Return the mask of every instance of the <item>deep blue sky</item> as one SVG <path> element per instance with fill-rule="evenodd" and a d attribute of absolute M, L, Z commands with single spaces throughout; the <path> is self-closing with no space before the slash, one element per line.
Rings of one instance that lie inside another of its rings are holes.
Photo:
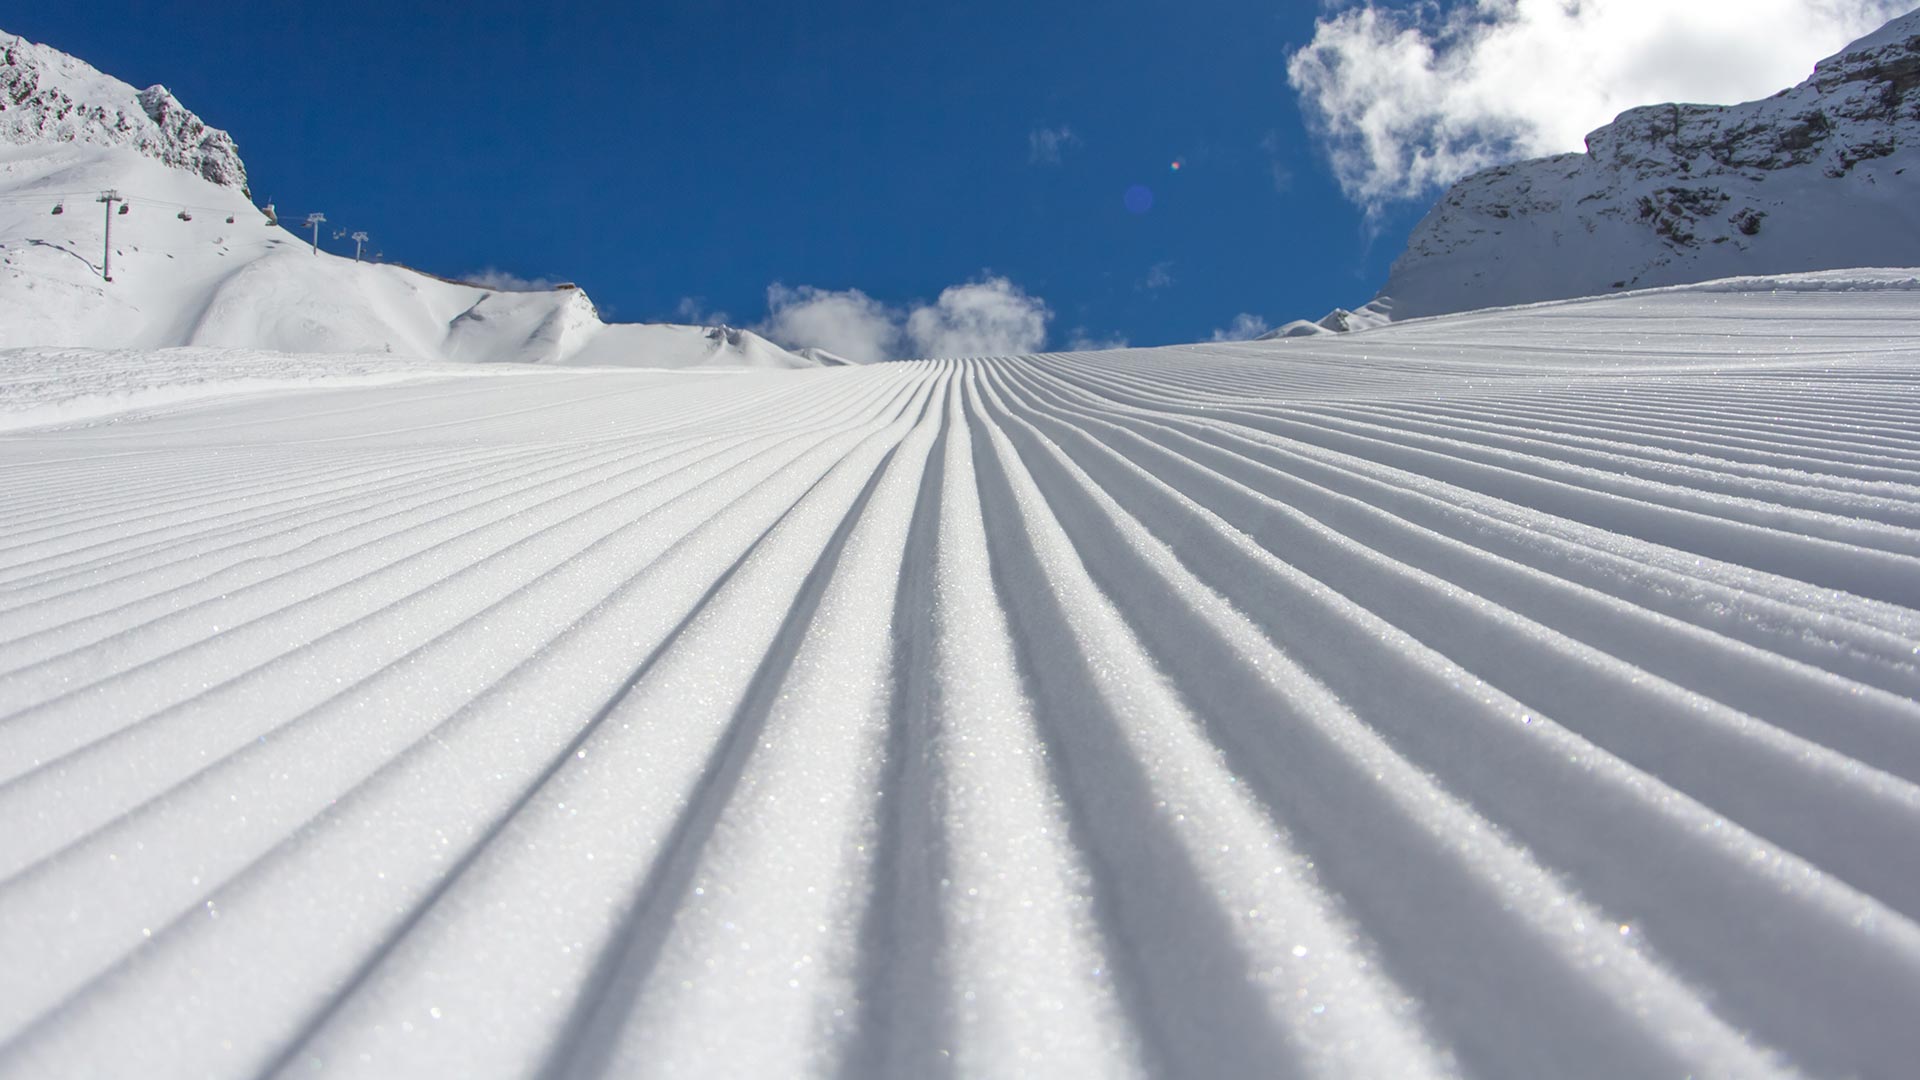
<path fill-rule="evenodd" d="M 580 282 L 611 318 L 671 319 L 686 296 L 748 324 L 765 314 L 768 283 L 857 289 L 901 305 L 991 269 L 1050 303 L 1055 345 L 1077 328 L 1141 345 L 1201 339 L 1243 311 L 1278 322 L 1368 300 L 1422 207 L 1405 207 L 1370 244 L 1359 212 L 1342 199 L 1307 133 L 1284 72 L 1287 54 L 1311 37 L 1319 0 L 1127 0 L 1072 6 L 986 0 L 937 7 L 889 0 L 828 0 L 804 5 L 718 0 L 637 4 L 340 2 L 316 4 L 95 1 L 15 7 L 4 28 L 72 53 L 139 87 L 162 81 L 203 118 L 236 136 L 258 200 L 273 198 L 284 216 L 322 209 L 336 226 L 368 229 L 389 259 L 452 276 L 487 268 Z M 1065 125 L 1075 134 L 1056 165 L 1031 162 L 1029 133 Z M 1122 196 L 1135 183 L 1155 190 L 1153 210 L 1130 214 Z M 1158 265 L 1172 284 L 1145 287 Z"/>

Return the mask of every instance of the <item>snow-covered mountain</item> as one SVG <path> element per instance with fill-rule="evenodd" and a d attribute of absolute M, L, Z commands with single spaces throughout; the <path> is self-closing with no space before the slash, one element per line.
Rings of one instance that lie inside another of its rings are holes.
<path fill-rule="evenodd" d="M 1357 313 L 1336 312 L 1320 323 L 1288 323 L 1276 337 L 1362 327 L 1396 319 L 1735 277 L 1840 268 L 1910 265 L 1920 249 L 1920 10 L 1915 10 L 1819 63 L 1807 81 L 1764 100 L 1729 106 L 1666 104 L 1632 109 L 1587 137 L 1588 150 L 1481 171 L 1455 185 L 1416 227 L 1377 301 Z"/>
<path fill-rule="evenodd" d="M 58 50 L 0 31 L 0 143 L 19 145 L 68 143 L 127 148 L 165 164 L 194 174 L 214 184 L 247 193 L 247 174 L 231 135 L 207 125 L 160 84 L 139 91 Z"/>
<path fill-rule="evenodd" d="M 585 293 L 570 286 L 543 292 L 503 292 L 312 250 L 306 239 L 278 226 L 252 204 L 244 165 L 231 137 L 201 120 L 160 86 L 139 90 L 55 49 L 0 33 L 0 336 L 0 345 L 151 349 L 180 346 L 223 346 L 297 353 L 327 352 L 388 354 L 422 359 L 664 367 L 808 368 L 832 361 L 787 350 L 748 331 L 728 327 L 604 323 Z M 96 201 L 108 190 L 122 199 L 110 205 Z"/>
<path fill-rule="evenodd" d="M 1299 319 L 1286 323 L 1267 333 L 1259 336 L 1257 340 L 1273 340 L 1285 338 L 1316 336 L 1331 333 L 1343 333 L 1387 324 L 1394 320 L 1395 304 L 1392 298 L 1383 295 L 1355 310 L 1337 308 L 1317 321 Z"/>

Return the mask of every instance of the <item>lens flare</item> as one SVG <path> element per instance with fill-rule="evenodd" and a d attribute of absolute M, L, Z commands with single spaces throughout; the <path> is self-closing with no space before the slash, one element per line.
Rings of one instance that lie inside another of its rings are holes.
<path fill-rule="evenodd" d="M 1123 197 L 1124 204 L 1129 211 L 1135 214 L 1143 214 L 1150 210 L 1154 203 L 1154 195 L 1150 188 L 1136 184 L 1126 190 Z"/>
<path fill-rule="evenodd" d="M 1182 159 L 1176 159 L 1171 162 L 1170 167 L 1171 170 L 1176 172 L 1182 169 L 1184 162 Z"/>

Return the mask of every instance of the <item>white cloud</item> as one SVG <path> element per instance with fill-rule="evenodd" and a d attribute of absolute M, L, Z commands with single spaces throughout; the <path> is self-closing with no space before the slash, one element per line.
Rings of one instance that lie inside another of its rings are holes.
<path fill-rule="evenodd" d="M 1217 343 L 1253 340 L 1268 332 L 1271 328 L 1265 319 L 1258 315 L 1247 313 L 1237 314 L 1228 327 L 1215 330 L 1210 340 Z"/>
<path fill-rule="evenodd" d="M 730 325 L 732 321 L 730 315 L 723 310 L 711 310 L 706 307 L 702 297 L 683 297 L 676 306 L 675 315 L 681 323 L 689 325 L 708 326 Z"/>
<path fill-rule="evenodd" d="M 1168 261 L 1163 261 L 1152 266 L 1138 287 L 1146 291 L 1156 291 L 1170 287 L 1176 282 L 1171 270 L 1174 262 Z"/>
<path fill-rule="evenodd" d="M 1057 127 L 1043 127 L 1032 130 L 1029 134 L 1029 164 L 1060 165 L 1065 151 L 1079 145 L 1080 141 L 1068 126 L 1062 125 Z"/>
<path fill-rule="evenodd" d="M 525 278 L 508 271 L 491 267 L 465 276 L 464 280 L 469 284 L 479 287 L 504 292 L 530 292 L 547 291 L 562 283 L 559 279 L 541 277 Z"/>
<path fill-rule="evenodd" d="M 1729 103 L 1760 98 L 1805 79 L 1814 63 L 1911 6 L 1914 0 L 1462 0 L 1445 9 L 1432 0 L 1385 4 L 1368 0 L 1317 20 L 1314 39 L 1289 59 L 1288 74 L 1311 123 L 1326 144 L 1336 177 L 1349 198 L 1377 213 L 1389 201 L 1416 198 L 1481 168 L 1517 158 L 1582 149 L 1584 135 L 1631 107 L 1670 101 Z"/>
<path fill-rule="evenodd" d="M 820 347 L 863 364 L 908 357 L 951 357 L 1032 353 L 1044 347 L 1052 313 L 1045 303 L 1003 277 L 987 275 L 978 280 L 945 288 L 933 304 L 919 303 L 906 310 L 884 304 L 857 289 L 831 291 L 805 285 L 794 289 L 778 283 L 768 288 L 769 315 L 755 330 L 787 348 Z"/>
<path fill-rule="evenodd" d="M 1078 327 L 1073 330 L 1066 347 L 1068 351 L 1076 352 L 1108 350 L 1125 348 L 1129 343 L 1124 336 L 1115 335 L 1103 337 L 1096 336 L 1083 327 Z"/>
<path fill-rule="evenodd" d="M 792 288 L 776 283 L 768 288 L 769 317 L 756 329 L 768 338 L 789 348 L 820 347 L 858 363 L 873 363 L 897 357 L 902 337 L 899 313 L 856 289 L 830 291 L 808 286 Z"/>
<path fill-rule="evenodd" d="M 1002 277 L 986 277 L 978 281 L 946 288 L 934 304 L 916 308 L 908 317 L 904 328 L 916 356 L 944 357 L 1019 354 L 1037 351 L 1045 345 L 1047 324 L 1053 315 L 1044 302 Z"/>

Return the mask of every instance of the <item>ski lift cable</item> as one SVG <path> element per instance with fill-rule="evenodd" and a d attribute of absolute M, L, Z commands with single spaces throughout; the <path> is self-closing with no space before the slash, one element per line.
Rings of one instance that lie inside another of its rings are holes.
<path fill-rule="evenodd" d="M 39 202 L 48 200 L 75 199 L 97 196 L 100 192 L 96 190 L 75 192 L 38 192 L 14 194 L 0 194 L 0 200 L 22 202 Z"/>
<path fill-rule="evenodd" d="M 59 197 L 72 198 L 98 195 L 101 189 L 96 188 L 76 191 L 36 191 L 0 194 L 0 199 L 15 200 L 40 200 Z"/>
<path fill-rule="evenodd" d="M 89 190 L 60 192 L 40 191 L 13 193 L 0 193 L 0 201 L 15 202 L 39 202 L 49 200 L 92 198 L 99 195 L 102 188 Z M 116 201 L 136 201 L 156 205 L 212 210 L 226 210 L 226 207 L 215 208 L 183 203 L 177 200 L 148 198 L 144 196 L 124 196 L 116 196 Z"/>
<path fill-rule="evenodd" d="M 130 203 L 164 209 L 182 209 L 206 212 L 212 214 L 234 214 L 237 210 L 232 206 L 217 207 L 191 204 L 172 200 L 153 199 L 142 196 L 135 196 L 122 199 Z M 259 207 L 254 207 L 255 211 L 259 213 Z"/>
<path fill-rule="evenodd" d="M 118 213 L 126 214 L 130 206 L 137 205 L 153 209 L 173 210 L 182 221 L 192 221 L 191 210 L 225 217 L 226 223 L 233 224 L 240 211 L 232 205 L 218 207 L 194 204 L 142 195 L 120 194 L 114 198 L 120 204 Z M 55 214 L 64 213 L 66 200 L 85 200 L 99 195 L 99 188 L 69 192 L 42 192 L 0 193 L 0 203 L 44 203 L 50 199 L 56 203 Z M 251 210 L 264 216 L 269 225 L 280 224 L 279 218 L 265 207 L 250 204 Z M 343 228 L 335 239 L 348 234 Z M 384 253 L 375 253 L 377 259 Z"/>
<path fill-rule="evenodd" d="M 115 201 L 158 208 L 191 210 L 222 214 L 237 213 L 237 208 L 231 205 L 219 207 L 187 203 L 176 200 L 154 198 L 135 195 L 122 195 Z M 85 191 L 65 192 L 41 192 L 0 194 L 0 202 L 14 202 L 39 203 L 51 200 L 56 202 L 91 198 L 99 195 L 99 189 Z M 255 211 L 259 212 L 260 208 L 255 206 Z"/>
<path fill-rule="evenodd" d="M 102 188 L 89 190 L 57 192 L 51 191 L 41 191 L 10 193 L 0 193 L 0 201 L 19 202 L 39 202 L 49 200 L 90 198 L 99 195 Z M 122 195 L 116 197 L 116 201 L 131 201 L 166 206 L 225 211 L 228 207 L 214 207 L 185 203 L 178 200 L 153 198 L 137 195 Z"/>
<path fill-rule="evenodd" d="M 235 206 L 217 207 L 135 197 L 122 197 L 114 200 L 123 206 L 138 205 L 150 209 L 201 212 L 214 215 L 233 216 L 241 212 Z M 36 196 L 29 198 L 0 196 L 0 201 L 11 203 L 36 203 L 43 204 L 50 201 L 57 205 L 85 199 L 90 201 L 97 193 L 79 193 L 62 196 Z M 256 206 L 253 212 L 262 213 Z"/>

